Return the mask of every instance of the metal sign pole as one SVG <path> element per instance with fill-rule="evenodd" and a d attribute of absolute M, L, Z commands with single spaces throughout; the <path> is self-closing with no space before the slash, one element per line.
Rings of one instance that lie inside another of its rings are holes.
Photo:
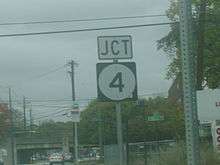
<path fill-rule="evenodd" d="M 78 135 L 77 126 L 77 122 L 74 122 L 75 138 L 75 159 L 76 165 L 78 165 Z"/>
<path fill-rule="evenodd" d="M 119 158 L 120 160 L 119 165 L 123 165 L 123 160 L 124 162 L 123 157 L 123 152 L 124 154 L 123 149 L 123 141 L 122 126 L 121 111 L 121 104 L 120 102 L 116 102 L 116 112 L 117 128 L 117 138 L 119 150 Z"/>
<path fill-rule="evenodd" d="M 199 132 L 197 112 L 196 96 L 195 79 L 195 58 L 193 52 L 193 44 L 192 19 L 192 6 L 191 0 L 180 0 L 180 32 L 181 46 L 182 68 L 182 76 L 183 84 L 184 100 L 185 122 L 186 134 L 187 156 L 187 164 L 190 165 L 199 165 L 200 163 L 199 138 Z"/>
<path fill-rule="evenodd" d="M 115 104 L 116 108 L 116 115 L 117 131 L 117 138 L 119 153 L 119 165 L 123 165 L 123 152 L 124 154 L 123 149 L 123 140 L 122 125 L 121 109 L 121 104 L 120 102 L 116 102 Z M 116 63 L 119 61 L 116 59 L 114 59 L 113 62 Z"/>

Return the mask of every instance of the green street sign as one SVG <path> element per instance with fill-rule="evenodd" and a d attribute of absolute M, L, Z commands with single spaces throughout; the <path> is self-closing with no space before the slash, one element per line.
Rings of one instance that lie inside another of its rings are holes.
<path fill-rule="evenodd" d="M 146 120 L 152 122 L 159 121 L 163 121 L 164 120 L 164 116 L 158 113 L 154 113 L 153 115 L 149 116 L 147 116 Z"/>

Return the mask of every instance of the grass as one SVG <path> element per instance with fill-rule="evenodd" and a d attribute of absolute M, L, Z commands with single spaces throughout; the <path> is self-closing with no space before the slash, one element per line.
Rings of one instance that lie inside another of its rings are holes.
<path fill-rule="evenodd" d="M 186 165 L 186 154 L 184 154 L 184 145 L 178 145 L 178 146 L 172 149 L 171 152 L 173 152 L 173 154 L 169 154 L 163 153 L 161 155 L 163 164 L 161 165 Z M 201 157 L 201 165 L 220 165 L 220 154 L 214 152 L 211 146 L 206 147 L 202 146 L 204 147 L 201 147 L 201 153 L 200 151 Z"/>
<path fill-rule="evenodd" d="M 178 145 L 164 151 L 161 151 L 160 154 L 151 153 L 148 153 L 147 160 L 147 165 L 187 165 L 186 155 L 185 150 L 185 145 L 183 144 L 178 144 Z M 206 147 L 204 146 L 201 147 L 201 165 L 220 165 L 220 153 L 215 153 L 210 145 L 211 144 L 206 144 Z M 131 157 L 129 165 L 144 165 L 144 157 L 142 156 L 137 156 L 133 154 L 131 154 L 130 159 Z"/>

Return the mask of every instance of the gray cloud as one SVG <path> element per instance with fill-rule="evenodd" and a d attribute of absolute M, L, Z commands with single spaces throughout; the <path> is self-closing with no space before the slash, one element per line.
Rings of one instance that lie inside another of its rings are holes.
<path fill-rule="evenodd" d="M 161 51 L 156 51 L 156 41 L 165 35 L 169 30 L 169 26 L 161 26 L 159 27 L 150 27 L 135 29 L 114 30 L 104 31 L 42 36 L 35 36 L 12 38 L 0 38 L 0 70 L 1 80 L 14 85 L 15 89 L 18 89 L 19 93 L 35 98 L 66 98 L 71 97 L 70 86 L 70 80 L 67 73 L 67 69 L 63 69 L 44 78 L 30 81 L 30 79 L 57 67 L 63 65 L 70 59 L 76 60 L 80 64 L 76 71 L 76 94 L 78 98 L 87 98 L 96 96 L 96 74 L 95 66 L 98 61 L 97 56 L 97 47 L 96 38 L 100 35 L 122 35 L 129 34 L 133 36 L 134 48 L 134 61 L 137 62 L 139 94 L 166 91 L 170 85 L 169 81 L 164 80 L 165 75 L 165 71 L 168 61 Z M 61 0 L 27 0 L 21 0 L 17 1 L 7 0 L 0 0 L 0 22 L 38 20 L 92 18 L 101 17 L 120 16 L 148 14 L 160 14 L 165 12 L 169 4 L 167 0 L 154 0 L 149 1 L 143 0 L 113 0 L 109 1 L 99 0 Z M 67 29 L 75 29 L 89 27 L 103 27 L 118 25 L 151 23 L 152 22 L 162 22 L 167 21 L 166 18 L 150 18 L 146 19 L 117 21 L 88 23 L 76 23 L 48 25 L 25 26 L 5 27 L 0 27 L 0 33 L 7 33 L 33 31 L 37 31 Z"/>

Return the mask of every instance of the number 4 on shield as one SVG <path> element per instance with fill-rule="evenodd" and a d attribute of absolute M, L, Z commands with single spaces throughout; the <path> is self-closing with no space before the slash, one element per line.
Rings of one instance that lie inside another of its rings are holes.
<path fill-rule="evenodd" d="M 124 84 L 122 84 L 122 73 L 120 72 L 118 72 L 109 85 L 110 88 L 118 88 L 119 90 L 119 92 L 123 92 Z"/>

